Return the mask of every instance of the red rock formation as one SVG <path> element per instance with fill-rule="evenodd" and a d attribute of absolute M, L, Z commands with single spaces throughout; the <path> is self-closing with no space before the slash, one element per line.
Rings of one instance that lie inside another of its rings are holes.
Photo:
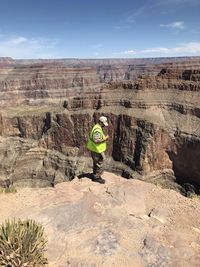
<path fill-rule="evenodd" d="M 15 65 L 15 60 L 10 57 L 0 57 L 0 66 L 3 66 L 4 67 L 8 65 Z"/>
<path fill-rule="evenodd" d="M 168 61 L 157 64 L 137 64 L 130 66 L 121 61 L 119 65 L 114 64 L 110 66 L 100 65 L 97 69 L 97 62 L 82 62 L 78 68 L 73 67 L 77 60 L 71 61 L 71 67 L 66 66 L 66 62 L 37 64 L 33 65 L 18 65 L 11 67 L 0 68 L 0 101 L 1 105 L 0 120 L 0 134 L 2 138 L 2 144 L 0 148 L 2 161 L 1 166 L 1 176 L 10 177 L 16 181 L 21 179 L 22 173 L 27 180 L 31 177 L 35 179 L 48 181 L 47 184 L 72 178 L 73 175 L 87 169 L 89 160 L 85 146 L 90 128 L 99 115 L 103 114 L 109 117 L 110 123 L 108 131 L 110 138 L 108 147 L 109 163 L 106 168 L 117 171 L 127 168 L 134 177 L 134 170 L 146 175 L 154 171 L 173 170 L 179 180 L 193 181 L 200 184 L 198 161 L 198 147 L 200 135 L 200 87 L 199 83 L 200 71 L 200 59 L 195 59 L 170 64 Z M 10 143 L 17 156 L 7 161 L 5 156 L 6 150 L 5 142 Z M 30 167 L 33 160 L 38 163 L 27 171 L 25 158 L 28 157 Z M 26 149 L 19 153 L 17 151 L 21 141 L 25 145 Z M 185 161 L 184 158 L 185 154 L 189 155 Z M 16 137 L 18 141 L 16 146 Z"/>

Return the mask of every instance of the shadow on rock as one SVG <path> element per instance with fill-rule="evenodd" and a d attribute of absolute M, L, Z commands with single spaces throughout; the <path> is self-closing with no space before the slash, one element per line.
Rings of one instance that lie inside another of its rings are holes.
<path fill-rule="evenodd" d="M 92 180 L 93 178 L 93 173 L 83 173 L 77 176 L 79 179 L 85 178 L 88 178 Z"/>

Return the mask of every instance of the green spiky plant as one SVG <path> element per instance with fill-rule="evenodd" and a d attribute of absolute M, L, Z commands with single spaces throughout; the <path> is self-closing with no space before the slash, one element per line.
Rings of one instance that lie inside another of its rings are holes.
<path fill-rule="evenodd" d="M 46 245 L 47 241 L 44 235 L 44 230 L 43 226 L 39 224 L 32 220 L 27 220 L 23 221 L 19 219 L 20 220 L 16 220 L 8 220 L 0 226 L 0 267 L 42 267 L 47 265 L 47 260 L 44 255 Z"/>
<path fill-rule="evenodd" d="M 17 193 L 17 189 L 12 185 L 8 187 L 7 186 L 4 190 L 4 193 Z"/>

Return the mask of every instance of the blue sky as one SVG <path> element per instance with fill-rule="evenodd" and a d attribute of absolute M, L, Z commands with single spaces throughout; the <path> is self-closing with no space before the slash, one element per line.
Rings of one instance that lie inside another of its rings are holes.
<path fill-rule="evenodd" d="M 96 1 L 86 0 L 0 0 L 0 56 L 9 56 L 16 59 L 21 58 L 130 58 L 153 57 L 188 56 L 200 56 L 200 0 L 125 0 L 121 1 L 107 0 Z"/>

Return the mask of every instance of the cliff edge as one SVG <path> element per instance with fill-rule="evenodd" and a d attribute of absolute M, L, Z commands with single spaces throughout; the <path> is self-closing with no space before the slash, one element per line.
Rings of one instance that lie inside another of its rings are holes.
<path fill-rule="evenodd" d="M 82 266 L 87 267 L 105 266 L 134 267 L 160 266 L 167 267 L 198 267 L 200 260 L 200 203 L 197 198 L 189 199 L 172 190 L 162 188 L 136 179 L 128 180 L 110 173 L 105 172 L 103 176 L 107 182 L 103 185 L 96 183 L 85 177 L 81 179 L 76 178 L 69 183 L 60 183 L 54 188 L 22 188 L 15 194 L 0 194 L 0 223 L 9 217 L 31 218 L 43 224 L 48 238 L 48 246 L 47 255 L 50 267 Z"/>

